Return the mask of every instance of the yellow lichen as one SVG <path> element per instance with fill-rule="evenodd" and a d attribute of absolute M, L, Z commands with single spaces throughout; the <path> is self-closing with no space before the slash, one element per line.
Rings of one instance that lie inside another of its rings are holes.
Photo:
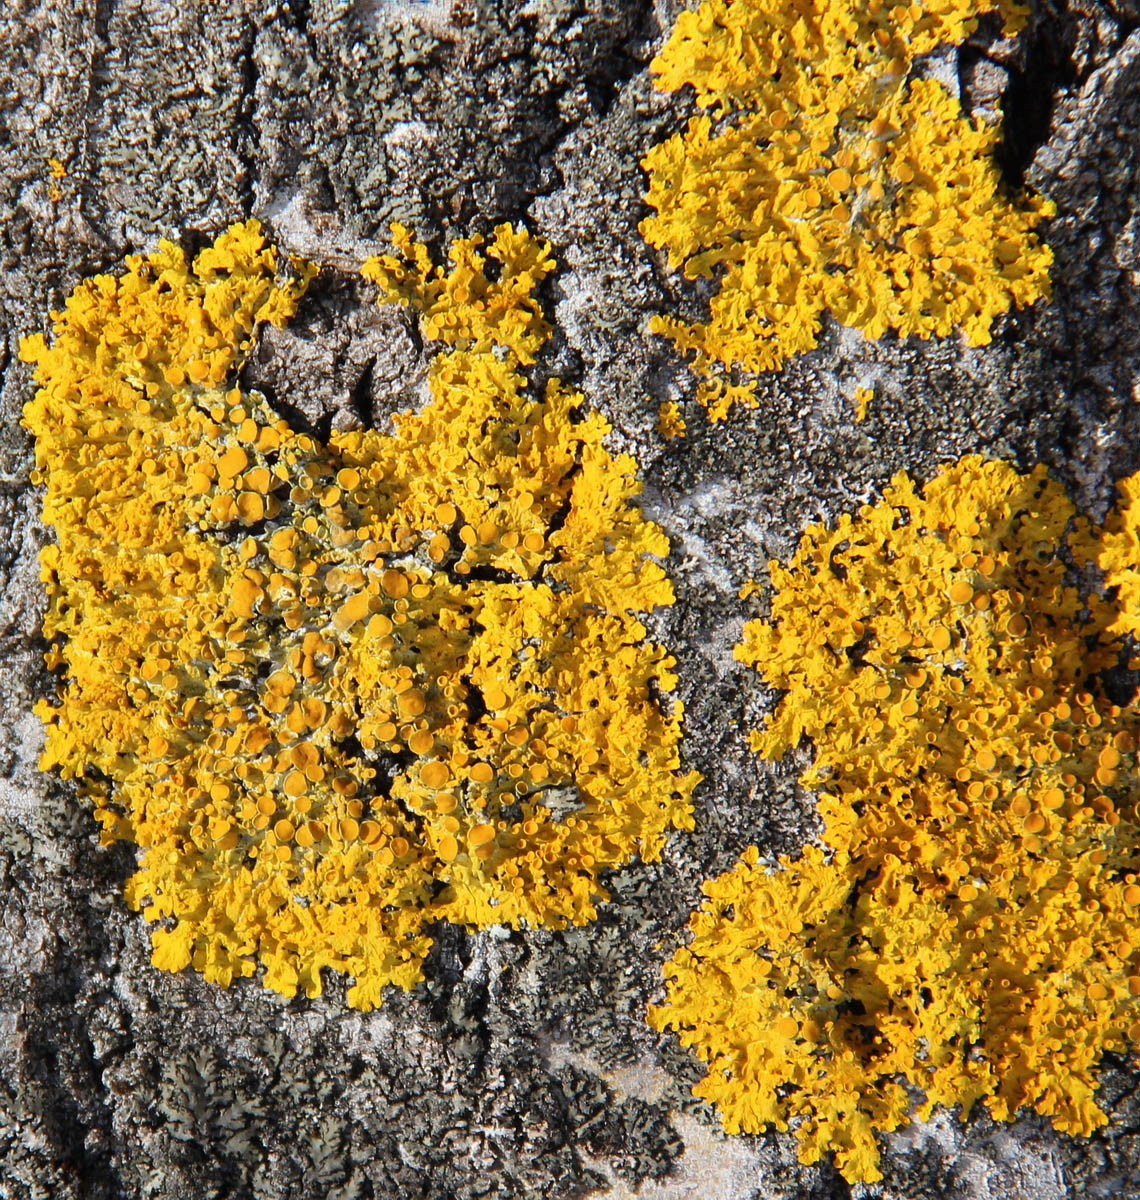
<path fill-rule="evenodd" d="M 48 195 L 50 201 L 55 203 L 62 199 L 62 190 L 58 182 L 67 176 L 67 168 L 62 161 L 54 157 L 48 157 L 47 162 L 49 172 Z"/>
<path fill-rule="evenodd" d="M 1087 540 L 1080 548 L 1084 556 L 1095 562 L 1104 572 L 1105 589 L 1114 589 L 1115 598 L 1110 629 L 1115 633 L 1140 637 L 1140 474 L 1123 479 L 1119 484 L 1120 500 L 1118 506 L 1110 513 L 1100 537 Z"/>
<path fill-rule="evenodd" d="M 687 424 L 681 412 L 679 405 L 674 401 L 663 401 L 659 407 L 656 428 L 659 435 L 666 440 L 670 440 L 684 437 L 687 431 Z"/>
<path fill-rule="evenodd" d="M 420 308 L 426 333 L 452 348 L 433 359 L 427 407 L 396 415 L 394 432 L 338 432 L 324 445 L 291 426 L 236 378 L 260 322 L 284 323 L 308 280 L 277 281 L 278 259 L 252 221 L 232 228 L 190 263 L 173 244 L 81 285 L 54 319 L 54 341 L 31 336 L 21 346 L 42 387 L 25 411 L 45 487 L 44 516 L 59 540 L 43 552 L 50 664 L 63 672 L 58 699 L 38 705 L 48 733 L 42 765 L 74 778 L 93 801 L 105 842 L 133 840 L 142 854 L 126 895 L 153 923 L 154 965 L 173 971 L 190 965 L 221 985 L 264 966 L 266 987 L 317 995 L 324 966 L 355 976 L 348 1002 L 372 1008 L 385 985 L 418 981 L 432 922 L 565 925 L 593 918 L 603 869 L 659 854 L 669 827 L 690 827 L 692 776 L 678 771 L 680 703 L 663 713 L 653 693 L 673 687 L 672 660 L 635 615 L 673 600 L 659 557 L 668 541 L 630 502 L 638 491 L 634 460 L 605 450 L 606 422 L 556 379 L 536 401 L 521 371 L 548 333 L 532 291 L 553 266 L 546 244 L 503 225 L 485 251 L 501 269 L 491 283 L 478 238 L 456 243 L 447 273 L 397 229 L 402 256 L 368 264 L 386 299 Z"/>
<path fill-rule="evenodd" d="M 1101 677 L 1123 659 L 1110 604 L 1079 592 L 1060 552 L 1068 540 L 1093 541 L 1064 492 L 1040 467 L 1024 476 L 1007 464 L 967 457 L 918 490 L 904 472 L 894 479 L 881 502 L 806 531 L 790 564 L 771 563 L 771 617 L 750 622 L 736 654 L 784 695 L 753 747 L 772 759 L 810 739 L 815 759 L 801 780 L 819 791 L 823 843 L 770 869 L 752 848 L 735 869 L 706 885 L 707 901 L 693 918 L 691 942 L 668 964 L 668 1000 L 649 1014 L 657 1028 L 676 1028 L 710 1066 L 697 1092 L 717 1104 L 730 1131 L 795 1126 L 803 1162 L 831 1151 L 849 1181 L 880 1178 L 875 1134 L 909 1120 L 908 1083 L 925 1092 L 924 1117 L 936 1105 L 985 1103 L 998 1120 L 1031 1106 L 1066 1132 L 1086 1134 L 1107 1120 L 1095 1099 L 1095 1067 L 1106 1050 L 1121 1052 L 1140 1041 L 1140 855 L 1136 808 L 1139 711 L 1110 701 Z"/>
<path fill-rule="evenodd" d="M 1006 0 L 952 0 L 908 7 L 815 0 L 791 6 L 780 0 L 705 0 L 696 11 L 683 13 L 653 67 L 660 88 L 672 91 L 691 84 L 703 112 L 644 158 L 654 215 L 641 222 L 642 234 L 690 279 L 716 280 L 708 321 L 689 323 L 670 316 L 655 316 L 652 326 L 690 356 L 702 401 L 719 420 L 734 402 L 756 403 L 748 376 L 780 366 L 787 357 L 816 346 L 823 312 L 875 339 L 892 329 L 904 336 L 945 336 L 959 325 L 972 345 L 987 344 L 995 316 L 1048 295 L 1051 253 L 1034 232 L 1051 205 L 1033 197 L 1016 206 L 1005 196 L 993 155 L 1001 131 L 963 117 L 958 100 L 939 82 L 916 74 L 918 57 L 967 37 L 982 13 L 999 12 L 1012 33 L 1024 22 L 1024 9 Z"/>
<path fill-rule="evenodd" d="M 855 411 L 854 418 L 857 423 L 863 422 L 867 417 L 870 403 L 874 396 L 874 387 L 859 386 L 854 390 Z"/>

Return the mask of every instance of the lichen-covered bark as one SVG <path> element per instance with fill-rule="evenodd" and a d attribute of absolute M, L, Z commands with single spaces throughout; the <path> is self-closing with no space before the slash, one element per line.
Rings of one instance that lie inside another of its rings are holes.
<path fill-rule="evenodd" d="M 804 1200 L 850 1194 L 831 1167 L 798 1167 L 790 1137 L 728 1138 L 688 1090 L 703 1068 L 644 1022 L 647 1003 L 662 997 L 661 962 L 682 936 L 703 879 L 729 869 L 747 845 L 793 853 L 813 829 L 813 799 L 794 782 L 805 762 L 758 763 L 745 740 L 773 699 L 730 652 L 757 605 L 736 590 L 793 547 L 805 522 L 852 509 L 904 467 L 918 479 L 967 451 L 1050 465 L 1082 508 L 1104 515 L 1117 479 L 1140 467 L 1137 171 L 1140 167 L 1140 35 L 1128 0 L 1045 5 L 1014 51 L 969 41 L 954 60 L 966 110 L 1006 106 L 1006 166 L 1059 208 L 1042 232 L 1055 252 L 1054 299 L 999 323 L 992 346 L 866 340 L 826 322 L 819 347 L 763 381 L 759 407 L 710 428 L 672 348 L 646 331 L 657 310 L 700 316 L 700 301 L 640 239 L 643 155 L 688 116 L 684 98 L 655 93 L 646 67 L 680 5 L 672 0 L 393 0 L 188 3 L 154 0 L 13 0 L 0 11 L 0 882 L 0 1198 L 122 1199 L 621 1196 Z M 321 430 L 376 423 L 421 397 L 427 356 L 404 317 L 375 309 L 352 276 L 398 218 L 435 243 L 519 219 L 551 241 L 562 270 L 544 287 L 556 334 L 536 371 L 570 380 L 615 424 L 612 447 L 636 453 L 647 481 L 643 507 L 670 535 L 678 603 L 651 622 L 651 636 L 675 648 L 686 715 L 686 764 L 703 772 L 694 834 L 675 837 L 661 862 L 618 871 L 596 923 L 563 932 L 438 929 L 422 986 L 365 1015 L 345 1007 L 343 980 L 328 977 L 323 997 L 282 1001 L 249 980 L 227 989 L 150 967 L 147 933 L 120 896 L 134 863 L 129 847 L 98 848 L 96 826 L 71 787 L 35 769 L 42 736 L 30 706 L 55 686 L 42 661 L 37 550 L 45 541 L 20 412 L 32 389 L 15 340 L 40 328 L 77 281 L 170 234 L 198 246 L 228 223 L 260 216 L 279 245 L 330 264 L 291 326 L 262 338 L 245 375 L 288 415 Z M 1065 1138 L 1035 1117 L 1006 1126 L 944 1113 L 886 1140 L 880 1195 L 899 1200 L 1140 1194 L 1136 1070 L 1121 1061 L 1105 1069 L 1098 1098 L 1112 1122 L 1086 1141 Z M 666 444 L 653 430 L 661 401 L 680 400 L 690 435 Z M 868 419 L 855 423 L 851 395 L 873 384 Z"/>

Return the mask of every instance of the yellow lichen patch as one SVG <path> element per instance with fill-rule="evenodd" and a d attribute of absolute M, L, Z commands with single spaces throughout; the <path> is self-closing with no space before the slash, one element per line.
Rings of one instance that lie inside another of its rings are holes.
<path fill-rule="evenodd" d="M 659 407 L 656 428 L 659 435 L 668 440 L 684 437 L 687 431 L 687 425 L 677 403 L 673 401 L 664 401 Z"/>
<path fill-rule="evenodd" d="M 551 332 L 533 291 L 554 269 L 549 244 L 507 224 L 498 226 L 489 242 L 480 235 L 458 240 L 449 249 L 450 270 L 432 263 L 426 246 L 416 243 L 407 227 L 397 223 L 390 227 L 397 254 L 373 257 L 364 265 L 363 273 L 379 285 L 388 301 L 410 305 L 420 312 L 425 336 L 457 349 L 483 354 L 496 345 L 507 348 L 517 364 L 528 365 Z M 485 269 L 488 256 L 497 262 L 498 276 L 492 282 Z"/>
<path fill-rule="evenodd" d="M 1140 472 L 1123 480 L 1118 485 L 1120 499 L 1116 508 L 1110 513 L 1103 531 L 1098 538 L 1083 540 L 1080 547 L 1084 554 L 1103 570 L 1106 589 L 1115 589 L 1115 600 L 1110 628 L 1118 634 L 1129 634 L 1134 638 L 1140 637 Z"/>
<path fill-rule="evenodd" d="M 866 419 L 871 401 L 874 397 L 874 391 L 872 387 L 861 386 L 856 388 L 854 393 L 855 409 L 854 419 L 858 424 Z"/>
<path fill-rule="evenodd" d="M 172 244 L 80 286 L 55 321 L 53 341 L 31 336 L 21 347 L 41 386 L 24 417 L 37 439 L 37 479 L 46 483 L 44 518 L 59 539 L 41 557 L 50 603 L 44 630 L 63 675 L 57 700 L 38 705 L 47 733 L 42 765 L 74 778 L 93 801 L 105 842 L 134 840 L 143 853 L 126 895 L 152 922 L 155 965 L 194 968 L 223 985 L 264 965 L 266 986 L 317 995 L 324 966 L 355 976 L 348 1001 L 364 1009 L 379 1003 L 382 986 L 419 980 L 431 921 L 563 925 L 593 918 L 603 869 L 660 853 L 668 829 L 690 826 L 692 776 L 678 770 L 680 705 L 663 712 L 652 695 L 673 685 L 670 655 L 649 640 L 636 614 L 673 600 L 659 557 L 668 551 L 665 535 L 634 508 L 635 462 L 604 449 L 605 421 L 556 380 L 534 401 L 519 368 L 546 336 L 532 290 L 551 266 L 547 245 L 503 226 L 489 248 L 503 270 L 491 285 L 469 241 L 454 249 L 452 273 L 431 272 L 421 247 L 401 242 L 418 267 L 370 265 L 369 273 L 394 290 L 381 297 L 420 305 L 451 350 L 433 360 L 429 405 L 396 418 L 396 433 L 338 433 L 325 445 L 294 429 L 235 378 L 260 322 L 287 320 L 306 281 L 277 282 L 278 258 L 252 222 L 232 228 L 190 263 Z"/>
<path fill-rule="evenodd" d="M 769 869 L 752 849 L 736 869 L 706 885 L 708 900 L 692 921 L 692 939 L 668 964 L 668 1000 L 649 1014 L 657 1028 L 676 1028 L 710 1065 L 697 1091 L 717 1104 L 730 1131 L 794 1125 L 805 1163 L 831 1151 L 849 1181 L 879 1179 L 877 1133 L 909 1120 L 908 1083 L 925 1092 L 925 1106 L 984 1103 L 999 1120 L 1031 1106 L 1066 1132 L 1087 1133 L 1107 1119 L 1095 1101 L 1095 1068 L 1103 1053 L 1136 1044 L 1140 1014 L 1130 979 L 1140 976 L 1136 742 L 1140 711 L 1111 702 L 1100 680 L 1122 657 L 1107 603 L 1078 591 L 1062 556 L 1075 512 L 1063 489 L 1039 467 L 1025 476 L 1006 464 L 968 456 L 919 490 L 904 473 L 893 479 L 881 502 L 806 531 L 790 564 L 771 563 L 771 616 L 750 622 L 736 654 L 783 694 L 765 729 L 753 735 L 754 748 L 769 759 L 810 740 L 815 758 L 801 780 L 818 791 L 824 843 Z"/>
<path fill-rule="evenodd" d="M 59 185 L 60 180 L 66 178 L 68 173 L 65 164 L 57 158 L 50 156 L 47 160 L 49 171 L 48 197 L 54 203 L 62 199 L 62 190 Z"/>
<path fill-rule="evenodd" d="M 690 323 L 668 316 L 655 317 L 652 327 L 688 354 L 700 382 L 698 396 L 718 420 L 734 402 L 756 403 L 747 376 L 778 367 L 788 356 L 815 347 L 824 312 L 876 339 L 891 329 L 904 336 L 945 336 L 960 326 L 972 345 L 986 344 L 995 316 L 1048 295 L 1051 254 L 1034 232 L 1051 205 L 1032 196 L 1015 204 L 1005 196 L 993 155 L 1001 131 L 964 117 L 958 102 L 941 83 L 915 72 L 918 57 L 967 37 L 980 14 L 998 11 L 1012 33 L 1024 22 L 1024 9 L 1003 0 L 952 0 L 936 6 L 852 5 L 823 0 L 791 5 L 775 0 L 705 0 L 696 11 L 683 13 L 653 68 L 662 89 L 694 88 L 703 113 L 647 155 L 648 201 L 657 213 L 642 222 L 642 234 L 690 279 L 717 280 L 708 321 Z"/>

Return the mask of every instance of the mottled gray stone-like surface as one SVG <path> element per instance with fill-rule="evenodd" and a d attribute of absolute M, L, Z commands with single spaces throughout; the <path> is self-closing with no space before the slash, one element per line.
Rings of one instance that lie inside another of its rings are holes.
<path fill-rule="evenodd" d="M 790 1135 L 729 1139 L 687 1089 L 702 1071 L 685 1051 L 644 1024 L 645 1003 L 660 995 L 660 962 L 681 937 L 702 881 L 755 842 L 771 853 L 796 850 L 812 830 L 812 799 L 794 784 L 799 764 L 760 765 L 743 737 L 771 701 L 756 675 L 734 664 L 730 651 L 755 603 L 737 599 L 738 587 L 792 547 L 803 523 L 862 503 L 903 465 L 921 477 L 968 450 L 1050 464 L 1091 512 L 1107 508 L 1115 480 L 1139 467 L 1140 9 L 1131 1 L 1049 0 L 1020 42 L 965 46 L 956 62 L 966 104 L 1007 113 L 1006 169 L 1058 202 L 1048 236 L 1057 253 L 1055 300 L 1006 320 L 985 350 L 948 342 L 873 343 L 829 326 L 820 347 L 768 381 L 761 406 L 711 428 L 691 402 L 692 382 L 667 345 L 646 333 L 650 313 L 695 302 L 639 239 L 643 152 L 685 117 L 685 100 L 653 93 L 646 65 L 680 6 L 672 0 L 289 0 L 7 0 L 0 12 L 0 1083 L 0 1200 L 313 1200 L 640 1197 L 644 1200 L 830 1200 L 855 1194 L 901 1200 L 1044 1200 L 1140 1197 L 1140 1102 L 1134 1068 L 1107 1062 L 1101 1095 L 1113 1122 L 1086 1142 L 1065 1138 L 1036 1116 L 1005 1126 L 945 1113 L 886 1139 L 884 1184 L 852 1191 L 831 1168 L 798 1166 Z M 247 377 L 319 428 L 381 415 L 416 399 L 425 365 L 401 315 L 373 308 L 352 271 L 398 218 L 435 241 L 520 218 L 552 241 L 562 268 L 545 292 L 558 332 L 540 368 L 576 380 L 643 464 L 646 508 L 670 533 L 679 602 L 652 623 L 676 651 L 687 714 L 686 760 L 704 773 L 695 835 L 674 837 L 662 862 L 621 871 L 597 923 L 563 933 L 441 930 L 422 985 L 369 1015 L 347 1010 L 340 978 L 317 1000 L 283 1000 L 249 980 L 227 990 L 150 967 L 146 930 L 119 897 L 132 848 L 99 849 L 92 820 L 69 786 L 36 771 L 40 727 L 30 708 L 54 683 L 43 667 L 36 551 L 45 541 L 20 414 L 31 384 L 15 353 L 18 334 L 40 329 L 77 280 L 166 235 L 200 241 L 245 215 L 261 216 L 279 243 L 327 266 L 292 327 L 263 338 Z M 669 396 L 683 402 L 691 436 L 665 445 L 653 431 L 658 403 Z M 851 393 L 874 383 L 870 419 L 853 423 Z M 48 156 L 68 164 L 58 201 L 49 197 Z"/>

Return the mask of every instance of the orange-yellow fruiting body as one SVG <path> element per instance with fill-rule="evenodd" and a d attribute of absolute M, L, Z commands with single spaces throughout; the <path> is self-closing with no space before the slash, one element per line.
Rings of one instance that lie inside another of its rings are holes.
<path fill-rule="evenodd" d="M 451 272 L 437 271 L 401 229 L 396 239 L 413 261 L 388 257 L 367 265 L 383 296 L 421 308 L 426 331 L 452 348 L 434 358 L 428 406 L 395 417 L 395 432 L 337 432 L 325 446 L 295 430 L 235 378 L 261 322 L 288 319 L 308 279 L 277 283 L 278 257 L 251 222 L 235 226 L 189 263 L 173 244 L 81 285 L 55 320 L 53 343 L 32 336 L 21 347 L 41 386 L 24 417 L 37 439 L 37 478 L 47 483 L 43 514 L 59 540 L 42 554 L 51 660 L 64 671 L 57 701 L 38 705 L 48 733 L 42 766 L 75 778 L 94 802 L 104 841 L 134 840 L 143 852 L 126 894 L 151 922 L 156 966 L 195 969 L 222 985 L 265 966 L 264 984 L 286 994 L 319 994 L 323 966 L 355 976 L 348 1002 L 369 1009 L 386 985 L 418 981 L 431 922 L 565 925 L 593 919 L 603 869 L 659 854 L 670 827 L 690 827 L 693 776 L 679 772 L 680 704 L 663 712 L 653 692 L 673 687 L 672 660 L 635 615 L 673 600 L 661 565 L 667 538 L 634 507 L 636 463 L 604 449 L 606 422 L 556 379 L 536 402 L 521 371 L 548 334 L 532 290 L 553 267 L 546 244 L 503 225 L 485 251 L 502 267 L 497 282 L 487 281 L 479 238 L 456 243 Z"/>
<path fill-rule="evenodd" d="M 750 622 L 736 654 L 784 694 L 752 746 L 768 759 L 810 740 L 815 760 L 801 780 L 818 791 L 824 842 L 770 869 L 752 848 L 735 869 L 705 885 L 708 899 L 691 921 L 692 938 L 667 966 L 668 1000 L 649 1014 L 656 1028 L 674 1028 L 710 1065 L 696 1092 L 717 1104 L 730 1131 L 795 1126 L 803 1162 L 831 1151 L 849 1181 L 880 1178 L 875 1133 L 909 1121 L 908 1083 L 925 1092 L 924 1116 L 936 1105 L 985 1103 L 996 1119 L 1009 1119 L 1024 1105 L 1048 1116 L 1061 1131 L 1086 1134 L 1107 1120 L 1094 1098 L 1098 1060 L 1140 1042 L 1140 862 L 1136 802 L 1140 711 L 1112 703 L 1101 687 L 1102 672 L 1122 658 L 1108 603 L 1080 593 L 1059 551 L 1070 538 L 1094 543 L 1063 490 L 1040 466 L 1024 476 L 1007 464 L 967 456 L 919 491 L 904 472 L 894 479 L 880 502 L 806 531 L 790 564 L 771 563 L 771 617 Z"/>
<path fill-rule="evenodd" d="M 717 420 L 736 402 L 756 403 L 747 376 L 776 368 L 789 356 L 815 347 L 824 311 L 875 339 L 892 329 L 904 336 L 945 336 L 959 325 L 972 345 L 986 344 L 996 315 L 1048 296 L 1051 253 L 1034 232 L 1052 206 L 1032 196 L 1015 205 L 1005 196 L 993 155 L 1000 131 L 964 117 L 957 99 L 934 79 L 918 77 L 914 63 L 941 45 L 962 42 L 984 12 L 999 12 L 1012 33 L 1024 23 L 1025 9 L 1006 0 L 955 0 L 909 7 L 816 0 L 790 6 L 782 0 L 705 0 L 696 11 L 682 13 L 654 67 L 659 87 L 672 91 L 691 84 L 703 113 L 645 157 L 653 215 L 642 222 L 641 231 L 689 279 L 716 279 L 708 321 L 691 323 L 661 315 L 651 325 L 689 355 L 700 382 L 698 396 Z"/>

